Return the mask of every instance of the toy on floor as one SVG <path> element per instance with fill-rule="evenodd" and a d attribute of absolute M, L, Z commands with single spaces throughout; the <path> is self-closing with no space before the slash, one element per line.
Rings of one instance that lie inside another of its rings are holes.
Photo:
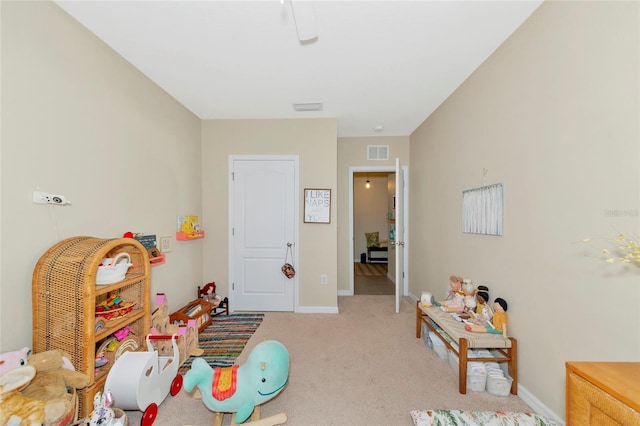
<path fill-rule="evenodd" d="M 203 402 L 208 409 L 216 413 L 216 419 L 222 420 L 222 413 L 235 413 L 233 420 L 237 423 L 242 423 L 252 415 L 254 408 L 258 411 L 259 406 L 279 394 L 288 382 L 289 366 L 289 354 L 284 345 L 274 340 L 268 340 L 260 343 L 253 348 L 244 364 L 225 368 L 211 368 L 203 358 L 194 359 L 191 368 L 184 377 L 184 387 L 187 392 L 191 392 L 197 386 L 202 395 Z M 278 423 L 269 423 L 268 419 L 260 420 L 264 424 L 280 424 L 283 419 L 283 414 L 268 418 Z"/>
<path fill-rule="evenodd" d="M 142 418 L 142 426 L 149 426 L 153 424 L 157 415 L 158 407 L 170 392 L 173 397 L 182 389 L 182 376 L 177 374 L 179 366 L 179 351 L 177 343 L 178 335 L 147 335 L 146 340 L 148 352 L 127 351 L 118 358 L 109 372 L 104 387 L 104 391 L 111 393 L 114 403 L 123 410 L 139 410 L 144 412 Z M 151 340 L 157 339 L 171 339 L 173 350 L 173 356 L 159 356 L 158 351 L 154 349 Z"/>
<path fill-rule="evenodd" d="M 111 394 L 107 392 L 105 394 L 101 394 L 101 392 L 97 392 L 93 400 L 94 409 L 91 414 L 91 418 L 84 421 L 91 426 L 124 426 L 126 422 L 126 414 L 122 414 L 118 417 L 116 417 L 116 412 L 111 408 L 113 401 Z"/>
<path fill-rule="evenodd" d="M 73 417 L 75 410 L 75 405 L 72 393 L 68 391 L 69 388 L 80 389 L 85 387 L 89 381 L 89 377 L 83 373 L 75 371 L 71 363 L 62 351 L 56 350 L 43 351 L 24 358 L 29 349 L 25 348 L 20 351 L 13 352 L 10 357 L 4 358 L 12 361 L 3 363 L 4 368 L 13 365 L 21 365 L 7 371 L 0 376 L 1 385 L 0 410 L 0 424 L 63 424 Z"/>
<path fill-rule="evenodd" d="M 21 425 L 23 422 L 27 424 L 42 424 L 44 420 L 44 402 L 31 399 L 25 397 L 19 392 L 35 377 L 35 369 L 30 366 L 15 366 L 9 370 L 5 370 L 0 377 L 0 424 L 5 425 Z"/>
<path fill-rule="evenodd" d="M 68 391 L 69 388 L 80 389 L 86 386 L 89 381 L 89 377 L 83 373 L 75 371 L 69 360 L 62 351 L 52 350 L 37 353 L 25 358 L 28 348 L 13 352 L 10 357 L 2 358 L 12 361 L 3 363 L 4 367 L 15 365 L 19 366 L 9 370 L 0 376 L 0 414 L 0 424 L 64 424 L 75 415 L 75 401 L 72 393 Z"/>
<path fill-rule="evenodd" d="M 193 319 L 188 320 L 186 325 L 170 324 L 170 317 L 168 305 L 168 299 L 164 293 L 157 293 L 155 299 L 155 308 L 152 314 L 152 327 L 150 333 L 151 335 L 161 334 L 170 335 L 177 334 L 179 338 L 177 342 L 180 356 L 179 363 L 181 365 L 191 356 L 200 356 L 204 353 L 203 349 L 199 347 L 198 330 L 197 321 Z M 159 356 L 169 356 L 173 353 L 172 344 L 163 340 L 153 340 L 153 346 L 158 352 Z"/>
<path fill-rule="evenodd" d="M 28 353 L 30 352 L 30 348 L 25 347 L 17 351 L 7 352 L 0 354 L 0 375 L 1 375 L 13 369 L 27 364 Z"/>
<path fill-rule="evenodd" d="M 46 351 L 36 353 L 28 357 L 27 364 L 35 369 L 36 374 L 32 381 L 22 390 L 22 394 L 27 397 L 45 401 L 64 401 L 65 405 L 65 414 L 70 412 L 75 411 L 75 400 L 73 394 L 69 389 L 84 389 L 89 383 L 91 377 L 79 371 L 75 371 L 69 359 L 69 355 L 60 350 L 53 349 Z"/>

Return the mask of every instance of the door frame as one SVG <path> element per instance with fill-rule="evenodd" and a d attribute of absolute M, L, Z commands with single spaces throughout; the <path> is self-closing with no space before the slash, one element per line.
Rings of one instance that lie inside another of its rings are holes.
<path fill-rule="evenodd" d="M 353 266 L 354 258 L 354 186 L 353 182 L 355 173 L 371 172 L 381 172 L 396 173 L 395 165 L 387 166 L 350 166 L 348 175 L 349 181 L 349 249 L 348 253 L 349 259 L 349 289 L 341 295 L 354 296 L 354 270 Z M 408 166 L 404 165 L 400 167 L 403 169 L 404 181 L 403 207 L 404 213 L 403 217 L 404 221 L 404 238 L 400 239 L 400 236 L 396 236 L 396 241 L 405 241 L 403 262 L 404 276 L 403 282 L 401 285 L 402 296 L 408 295 L 409 269 L 408 265 L 409 239 L 409 224 L 408 219 L 409 191 Z"/>
<path fill-rule="evenodd" d="M 294 165 L 294 215 L 293 219 L 294 233 L 292 253 L 293 258 L 296 262 L 295 268 L 297 273 L 292 280 L 294 288 L 294 295 L 293 312 L 299 312 L 299 285 L 298 278 L 300 270 L 300 266 L 298 248 L 300 228 L 300 209 L 299 172 L 299 155 L 228 155 L 228 218 L 228 272 L 229 282 L 228 289 L 231 301 L 235 295 L 235 291 L 234 258 L 232 254 L 234 253 L 234 241 L 233 237 L 234 227 L 233 220 L 234 216 L 233 165 L 235 161 L 293 161 Z M 283 264 L 285 259 L 283 255 Z M 233 301 L 230 306 L 233 307 Z"/>

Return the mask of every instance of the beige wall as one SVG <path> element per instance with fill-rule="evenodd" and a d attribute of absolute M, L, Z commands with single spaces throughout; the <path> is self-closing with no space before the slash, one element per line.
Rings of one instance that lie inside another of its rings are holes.
<path fill-rule="evenodd" d="M 349 173 L 351 167 L 358 168 L 395 167 L 395 159 L 399 158 L 402 165 L 409 166 L 409 136 L 382 136 L 378 137 L 366 137 L 338 138 L 338 145 L 338 243 L 337 247 L 338 261 L 338 291 L 346 295 L 350 290 L 350 272 L 353 267 L 353 254 L 350 250 L 349 209 Z M 389 160 L 367 160 L 367 145 L 389 145 Z"/>
<path fill-rule="evenodd" d="M 298 256 L 294 263 L 298 287 L 297 311 L 337 311 L 337 271 L 335 249 L 336 245 L 337 213 L 340 201 L 336 194 L 337 128 L 335 119 L 253 120 L 203 120 L 202 140 L 203 200 L 203 222 L 209 231 L 209 236 L 204 242 L 204 275 L 208 281 L 217 281 L 220 293 L 227 294 L 229 281 L 228 236 L 229 222 L 228 215 L 229 155 L 299 155 L 299 187 L 301 192 L 306 188 L 327 188 L 332 190 L 331 224 L 305 224 L 301 215 L 299 219 Z M 328 284 L 320 284 L 320 275 L 328 275 Z M 303 214 L 304 197 L 300 193 L 300 215 Z"/>
<path fill-rule="evenodd" d="M 2 2 L 1 6 L 2 72 L 1 186 L 2 204 L 1 216 L 0 351 L 12 350 L 25 346 L 31 347 L 31 275 L 36 262 L 47 249 L 59 240 L 73 236 L 120 237 L 127 230 L 163 236 L 175 235 L 176 214 L 201 213 L 200 120 L 51 2 Z M 202 282 L 201 242 L 173 242 L 173 252 L 167 254 L 166 264 L 152 268 L 152 292 L 166 292 L 173 310 L 195 296 L 196 285 Z M 36 187 L 52 193 L 65 195 L 73 203 L 70 207 L 34 205 L 31 198 Z"/>
<path fill-rule="evenodd" d="M 411 135 L 411 294 L 418 296 L 422 290 L 431 290 L 436 297 L 444 297 L 452 273 L 489 286 L 491 299 L 502 297 L 509 301 L 509 332 L 519 340 L 519 384 L 559 416 L 564 414 L 565 362 L 571 360 L 640 361 L 640 270 L 637 266 L 609 265 L 599 258 L 599 248 L 608 244 L 603 239 L 588 246 L 579 242 L 586 237 L 613 237 L 620 232 L 640 234 L 639 54 L 640 50 L 639 2 L 545 2 L 446 102 Z M 461 229 L 461 191 L 482 185 L 483 168 L 487 170 L 487 183 L 505 183 L 504 233 L 502 237 L 462 234 Z"/>

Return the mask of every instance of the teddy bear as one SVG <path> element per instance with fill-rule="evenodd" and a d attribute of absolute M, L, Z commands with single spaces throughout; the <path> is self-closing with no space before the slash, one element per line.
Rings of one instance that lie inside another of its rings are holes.
<path fill-rule="evenodd" d="M 85 374 L 74 370 L 69 361 L 69 357 L 61 350 L 54 349 L 34 354 L 27 358 L 27 365 L 33 366 L 36 371 L 36 375 L 31 383 L 21 392 L 26 396 L 44 400 L 49 400 L 59 398 L 64 398 L 71 399 L 71 394 L 67 388 L 81 389 L 85 387 L 89 384 L 89 377 Z"/>
<path fill-rule="evenodd" d="M 85 387 L 89 384 L 90 378 L 85 374 L 74 370 L 67 356 L 63 351 L 57 350 L 49 350 L 38 353 L 32 355 L 27 358 L 27 365 L 35 368 L 36 374 L 33 379 L 21 392 L 24 397 L 44 401 L 47 403 L 57 403 L 64 402 L 65 406 L 63 414 L 69 412 L 73 405 L 73 395 L 68 388 L 81 389 Z M 47 418 L 44 423 L 52 423 L 60 419 L 55 419 Z"/>
<path fill-rule="evenodd" d="M 6 372 L 0 376 L 0 424 L 7 426 L 29 426 L 47 424 L 57 419 L 62 419 L 69 410 L 67 402 L 63 400 L 49 401 L 45 401 L 27 397 L 23 395 L 20 391 L 32 381 L 36 374 L 35 367 L 28 366 L 20 366 Z"/>

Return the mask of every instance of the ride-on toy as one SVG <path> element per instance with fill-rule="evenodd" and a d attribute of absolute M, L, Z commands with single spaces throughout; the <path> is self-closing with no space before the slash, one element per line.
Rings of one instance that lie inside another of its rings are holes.
<path fill-rule="evenodd" d="M 174 397 L 182 388 L 183 377 L 177 374 L 179 367 L 179 352 L 177 344 L 178 335 L 146 335 L 147 352 L 137 352 L 131 351 L 123 353 L 115 362 L 108 375 L 105 383 L 104 392 L 110 392 L 114 401 L 114 405 L 123 410 L 136 410 L 143 411 L 141 426 L 151 426 L 157 415 L 158 407 L 164 400 L 169 392 Z M 173 351 L 173 356 L 160 356 L 149 340 L 171 339 Z"/>

